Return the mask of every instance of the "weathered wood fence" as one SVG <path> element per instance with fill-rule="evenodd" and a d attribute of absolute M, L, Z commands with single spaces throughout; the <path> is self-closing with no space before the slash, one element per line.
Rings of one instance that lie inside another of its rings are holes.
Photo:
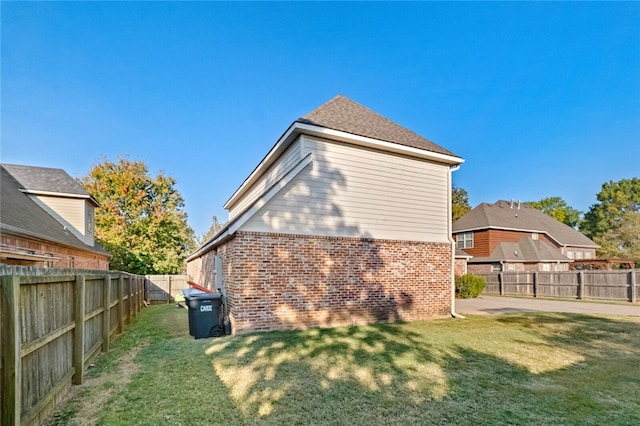
<path fill-rule="evenodd" d="M 0 336 L 2 360 L 0 375 L 0 417 L 2 425 L 40 424 L 47 418 L 73 385 L 83 383 L 86 366 L 101 352 L 108 351 L 111 338 L 122 331 L 125 324 L 129 323 L 144 306 L 144 277 L 113 271 L 91 271 L 25 268 L 0 265 Z"/>
<path fill-rule="evenodd" d="M 584 299 L 594 299 L 618 301 L 638 302 L 638 293 L 640 289 L 640 270 L 630 270 L 600 271 L 538 272 L 506 272 L 483 274 L 476 274 L 484 277 L 486 281 L 486 287 L 482 294 L 491 294 L 542 297 Z"/>
<path fill-rule="evenodd" d="M 147 279 L 145 289 L 145 300 L 151 304 L 167 303 L 171 303 L 177 295 L 181 293 L 181 290 L 189 287 L 188 282 L 188 275 L 147 275 L 145 278 Z"/>

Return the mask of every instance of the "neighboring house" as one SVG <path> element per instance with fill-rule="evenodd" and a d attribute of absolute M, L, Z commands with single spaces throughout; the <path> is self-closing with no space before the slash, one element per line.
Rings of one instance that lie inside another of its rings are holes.
<path fill-rule="evenodd" d="M 196 281 L 221 290 L 227 301 L 227 310 L 234 332 L 344 325 L 403 320 L 414 320 L 448 316 L 452 313 L 453 241 L 450 236 L 451 174 L 463 160 L 458 156 L 343 96 L 337 96 L 292 124 L 225 205 L 229 212 L 229 221 L 221 231 L 188 258 L 187 272 Z"/>
<path fill-rule="evenodd" d="M 457 248 L 472 256 L 468 261 L 468 271 L 472 273 L 480 273 L 506 271 L 565 271 L 569 269 L 569 264 L 576 259 L 593 259 L 598 245 L 576 230 L 558 221 L 539 210 L 518 202 L 499 201 L 493 204 L 482 203 L 453 224 L 453 234 L 457 244 Z"/>
<path fill-rule="evenodd" d="M 85 189 L 63 170 L 30 166 L 1 164 L 0 230 L 0 263 L 29 266 L 86 269 L 108 269 L 109 253 L 94 241 L 94 209 L 98 204 Z"/>

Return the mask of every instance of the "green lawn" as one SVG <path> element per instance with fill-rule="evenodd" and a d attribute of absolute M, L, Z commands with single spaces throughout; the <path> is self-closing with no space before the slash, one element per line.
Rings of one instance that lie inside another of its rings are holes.
<path fill-rule="evenodd" d="M 146 308 L 123 336 L 114 342 L 113 351 L 99 359 L 89 375 L 89 382 L 52 418 L 52 424 L 163 424 L 280 424 L 360 424 L 555 425 L 631 425 L 640 424 L 640 318 L 591 316 L 568 314 L 511 314 L 494 317 L 470 317 L 465 320 L 449 320 L 286 332 L 276 332 L 198 340 L 188 337 L 186 310 L 169 305 Z"/>

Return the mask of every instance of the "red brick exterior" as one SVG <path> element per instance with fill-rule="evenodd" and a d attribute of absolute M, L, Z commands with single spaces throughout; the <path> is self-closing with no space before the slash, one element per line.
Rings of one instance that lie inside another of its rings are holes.
<path fill-rule="evenodd" d="M 451 308 L 451 245 L 446 243 L 434 243 L 243 232 L 239 232 L 233 239 L 203 256 L 212 258 L 217 253 L 223 259 L 223 281 L 226 289 L 229 314 L 234 333 L 267 330 L 275 330 L 429 319 L 449 316 Z"/>
<path fill-rule="evenodd" d="M 29 266 L 63 268 L 102 270 L 109 269 L 108 257 L 105 255 L 58 245 L 54 243 L 37 240 L 24 237 L 2 234 L 0 237 L 0 243 L 4 247 L 8 247 L 14 250 L 28 250 L 33 252 L 38 255 L 53 255 L 49 266 L 45 260 L 35 263 L 32 261 L 22 261 L 2 260 L 1 263 L 15 264 Z"/>

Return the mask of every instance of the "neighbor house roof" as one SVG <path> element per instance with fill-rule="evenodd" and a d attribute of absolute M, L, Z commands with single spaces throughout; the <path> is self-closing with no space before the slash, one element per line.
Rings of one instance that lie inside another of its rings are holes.
<path fill-rule="evenodd" d="M 546 234 L 561 245 L 597 248 L 599 246 L 583 234 L 537 209 L 528 206 L 524 203 L 501 200 L 493 204 L 482 203 L 470 211 L 464 216 L 453 223 L 452 229 L 454 234 L 464 232 L 488 229 L 495 229 L 532 232 Z"/>
<path fill-rule="evenodd" d="M 542 240 L 534 240 L 525 236 L 517 242 L 502 242 L 498 244 L 489 257 L 473 257 L 468 263 L 482 263 L 489 262 L 493 263 L 502 261 L 511 262 L 572 262 L 569 258 L 561 254 L 561 252 Z"/>
<path fill-rule="evenodd" d="M 37 204 L 23 191 L 24 187 L 9 170 L 16 170 L 14 166 L 0 165 L 0 230 L 33 238 L 49 241 L 63 245 L 106 255 L 110 254 L 97 244 L 94 246 L 86 244 L 73 235 L 59 222 Z M 24 173 L 26 166 L 21 166 L 20 170 Z"/>
<path fill-rule="evenodd" d="M 338 95 L 296 121 L 300 123 L 309 124 L 393 143 L 427 151 L 453 156 L 453 153 L 425 138 L 348 98 L 342 95 Z"/>
<path fill-rule="evenodd" d="M 62 169 L 50 168 L 21 165 L 3 164 L 2 166 L 7 170 L 20 185 L 20 190 L 33 194 L 48 195 L 62 195 L 75 198 L 85 198 L 89 200 L 96 206 L 99 205 L 82 186 Z"/>

